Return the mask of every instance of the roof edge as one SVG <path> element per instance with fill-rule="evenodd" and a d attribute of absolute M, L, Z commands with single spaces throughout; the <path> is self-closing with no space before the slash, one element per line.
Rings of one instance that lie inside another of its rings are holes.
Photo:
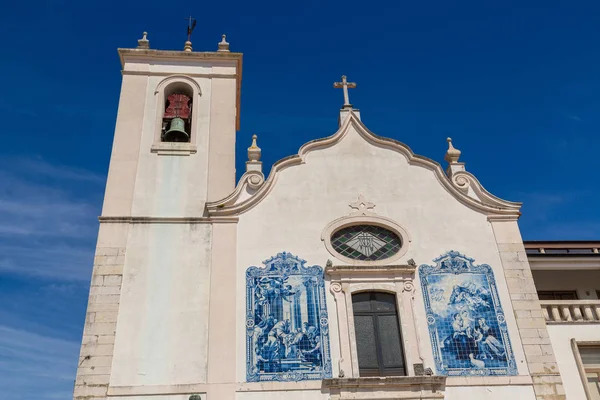
<path fill-rule="evenodd" d="M 359 134 L 366 140 L 372 144 L 392 150 L 405 156 L 410 165 L 416 165 L 424 167 L 432 171 L 440 184 L 460 202 L 470 208 L 490 217 L 507 217 L 511 219 L 518 219 L 522 203 L 503 200 L 489 193 L 472 174 L 465 172 L 455 173 L 452 179 L 448 178 L 440 164 L 432 159 L 416 154 L 405 144 L 396 140 L 379 136 L 370 131 L 352 111 L 340 127 L 333 135 L 308 142 L 301 146 L 297 154 L 281 159 L 274 163 L 267 179 L 249 198 L 236 202 L 241 197 L 235 194 L 242 193 L 244 186 L 248 184 L 248 177 L 245 173 L 232 194 L 223 199 L 205 204 L 210 215 L 233 215 L 245 212 L 260 202 L 273 188 L 281 171 L 291 166 L 303 164 L 307 154 L 312 151 L 331 146 L 337 143 L 346 136 L 350 126 L 354 125 Z M 470 187 L 479 195 L 480 201 L 467 195 L 467 191 Z"/>

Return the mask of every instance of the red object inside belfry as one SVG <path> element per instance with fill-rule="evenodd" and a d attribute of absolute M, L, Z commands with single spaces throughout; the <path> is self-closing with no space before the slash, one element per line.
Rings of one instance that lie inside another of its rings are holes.
<path fill-rule="evenodd" d="M 190 112 L 191 111 L 189 106 L 190 98 L 184 94 L 173 94 L 168 96 L 168 106 L 165 111 L 164 118 L 176 118 L 176 117 L 184 119 L 189 118 Z"/>

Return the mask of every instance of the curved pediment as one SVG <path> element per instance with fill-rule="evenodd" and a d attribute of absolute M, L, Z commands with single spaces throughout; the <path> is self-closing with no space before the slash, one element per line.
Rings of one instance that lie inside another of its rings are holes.
<path fill-rule="evenodd" d="M 415 154 L 407 145 L 396 140 L 379 136 L 370 131 L 353 111 L 349 111 L 347 116 L 336 133 L 328 137 L 314 140 L 306 143 L 300 147 L 298 154 L 281 159 L 274 164 L 266 181 L 263 173 L 256 171 L 246 172 L 241 178 L 234 192 L 227 197 L 218 201 L 207 203 L 206 207 L 210 216 L 228 216 L 240 214 L 252 208 L 270 193 L 277 183 L 280 173 L 288 168 L 304 164 L 309 153 L 334 146 L 345 138 L 352 128 L 366 141 L 374 146 L 391 150 L 404 156 L 410 165 L 415 165 L 431 170 L 441 186 L 461 203 L 472 209 L 487 215 L 489 219 L 517 219 L 520 215 L 521 203 L 508 201 L 498 198 L 487 191 L 473 175 L 465 171 L 452 172 L 451 178 L 447 176 L 440 164 L 429 158 Z"/>

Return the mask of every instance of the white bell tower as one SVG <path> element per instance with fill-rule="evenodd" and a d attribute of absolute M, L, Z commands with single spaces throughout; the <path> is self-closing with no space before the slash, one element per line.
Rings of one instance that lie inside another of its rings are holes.
<path fill-rule="evenodd" d="M 239 113 L 242 61 L 242 53 L 231 53 L 224 37 L 217 52 L 167 51 L 149 49 L 145 35 L 136 49 L 119 49 L 123 79 L 105 199 L 102 216 L 189 217 L 202 215 L 205 201 L 217 200 L 231 193 L 235 186 L 235 135 L 239 125 Z M 190 99 L 189 142 L 170 142 L 162 140 L 164 116 L 169 103 L 168 96 L 177 93 L 186 94 Z"/>
<path fill-rule="evenodd" d="M 151 49 L 145 32 L 136 49 L 118 49 L 122 67 L 122 84 L 106 189 L 100 224 L 86 319 L 74 393 L 74 399 L 104 399 L 108 395 L 126 395 L 131 388 L 158 387 L 162 384 L 191 385 L 220 381 L 220 376 L 210 377 L 208 371 L 209 316 L 209 304 L 213 242 L 217 237 L 226 244 L 235 234 L 226 221 L 215 229 L 216 220 L 204 216 L 205 203 L 227 197 L 235 188 L 235 136 L 238 129 L 242 64 L 242 54 L 230 52 L 224 35 L 216 50 L 209 52 L 194 52 L 189 37 L 182 52 Z"/>

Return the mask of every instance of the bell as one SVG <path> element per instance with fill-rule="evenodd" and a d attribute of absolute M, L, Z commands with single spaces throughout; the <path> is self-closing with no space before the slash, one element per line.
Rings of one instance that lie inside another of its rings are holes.
<path fill-rule="evenodd" d="M 185 123 L 183 119 L 177 117 L 172 119 L 169 129 L 164 135 L 164 142 L 189 142 L 190 136 L 185 130 Z"/>

